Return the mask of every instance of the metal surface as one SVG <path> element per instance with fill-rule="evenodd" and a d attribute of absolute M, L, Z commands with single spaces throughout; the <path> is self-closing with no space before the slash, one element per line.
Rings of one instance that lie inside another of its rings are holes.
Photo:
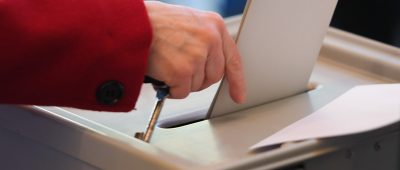
<path fill-rule="evenodd" d="M 5 136 L 9 142 L 0 142 L 5 149 L 10 144 L 20 144 L 16 149 L 8 149 L 0 155 L 3 161 L 10 165 L 14 163 L 26 169 L 31 169 L 47 163 L 42 154 L 47 154 L 47 152 L 29 152 L 17 148 L 25 146 L 37 148 L 45 148 L 53 153 L 51 157 L 59 159 L 60 163 L 54 166 L 68 167 L 68 160 L 72 158 L 76 166 L 75 162 L 80 162 L 81 166 L 87 165 L 101 169 L 254 169 L 258 168 L 275 169 L 319 157 L 324 161 L 330 159 L 323 156 L 356 146 L 363 141 L 379 142 L 377 136 L 385 136 L 392 130 L 385 128 L 376 132 L 338 138 L 322 140 L 314 140 L 286 145 L 263 152 L 249 152 L 248 147 L 269 135 L 304 117 L 323 106 L 355 85 L 400 82 L 400 49 L 334 29 L 330 29 L 325 39 L 321 54 L 312 75 L 311 81 L 320 85 L 317 89 L 306 93 L 213 119 L 194 123 L 179 127 L 166 129 L 157 127 L 153 135 L 151 143 L 146 143 L 133 137 L 132 129 L 143 130 L 147 124 L 148 114 L 153 110 L 154 92 L 152 85 L 145 85 L 142 89 L 141 96 L 138 101 L 136 110 L 129 113 L 120 114 L 103 112 L 95 112 L 69 108 L 47 107 L 28 107 L 4 106 L 0 107 L 0 119 L 1 137 Z M 228 22 L 228 28 L 233 32 L 238 27 L 239 19 Z M 31 164 L 19 164 L 20 155 L 30 159 Z M 381 143 L 382 148 L 378 153 L 385 150 L 387 145 L 384 139 Z M 307 165 L 318 168 L 317 160 Z M 359 153 L 368 153 L 355 151 L 353 157 L 357 159 Z M 189 104 L 194 107 L 198 104 L 194 101 Z M 24 142 L 16 142 L 24 137 Z"/>

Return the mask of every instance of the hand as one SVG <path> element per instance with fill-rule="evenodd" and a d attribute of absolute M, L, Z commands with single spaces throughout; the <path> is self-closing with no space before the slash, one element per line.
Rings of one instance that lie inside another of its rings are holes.
<path fill-rule="evenodd" d="M 245 100 L 245 88 L 243 72 L 241 61 L 238 50 L 235 43 L 226 29 L 222 17 L 216 13 L 201 11 L 186 7 L 166 4 L 154 1 L 145 1 L 145 3 L 153 30 L 153 37 L 148 64 L 147 75 L 164 82 L 170 86 L 170 98 L 184 98 L 191 92 L 202 90 L 219 81 L 225 75 L 229 84 L 230 94 L 233 100 L 238 103 L 243 103 Z"/>

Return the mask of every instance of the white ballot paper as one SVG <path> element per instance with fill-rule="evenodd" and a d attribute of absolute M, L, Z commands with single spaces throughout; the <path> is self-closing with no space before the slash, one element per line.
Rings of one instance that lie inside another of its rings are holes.
<path fill-rule="evenodd" d="M 374 85 L 358 86 L 350 90 L 327 105 L 308 116 L 296 122 L 268 137 L 250 148 L 252 150 L 287 142 L 302 141 L 302 140 L 323 138 L 341 136 L 355 134 L 373 130 L 398 122 L 400 119 L 400 84 L 386 84 L 382 85 Z"/>

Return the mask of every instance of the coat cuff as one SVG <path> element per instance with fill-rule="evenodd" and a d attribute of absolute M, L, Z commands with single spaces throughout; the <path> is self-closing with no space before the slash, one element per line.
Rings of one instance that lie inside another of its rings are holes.
<path fill-rule="evenodd" d="M 86 100 L 90 102 L 82 108 L 103 111 L 114 111 L 125 112 L 130 111 L 134 108 L 138 98 L 147 67 L 147 60 L 152 39 L 152 30 L 145 6 L 143 0 L 117 0 L 121 3 L 115 2 L 115 8 L 107 11 L 108 15 L 108 19 L 107 23 L 108 27 L 106 32 L 103 36 L 107 37 L 104 46 L 107 49 L 104 56 L 100 57 L 92 73 L 88 75 L 93 78 L 92 82 L 88 84 L 88 88 L 87 92 L 91 92 Z"/>

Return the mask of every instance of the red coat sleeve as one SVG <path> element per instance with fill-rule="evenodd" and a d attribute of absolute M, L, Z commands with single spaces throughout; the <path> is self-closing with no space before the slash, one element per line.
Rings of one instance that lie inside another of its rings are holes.
<path fill-rule="evenodd" d="M 143 0 L 0 0 L 0 103 L 8 104 L 48 105 L 74 107 L 84 109 L 107 111 L 129 111 L 134 108 L 146 70 L 148 53 L 151 42 L 151 28 Z"/>

